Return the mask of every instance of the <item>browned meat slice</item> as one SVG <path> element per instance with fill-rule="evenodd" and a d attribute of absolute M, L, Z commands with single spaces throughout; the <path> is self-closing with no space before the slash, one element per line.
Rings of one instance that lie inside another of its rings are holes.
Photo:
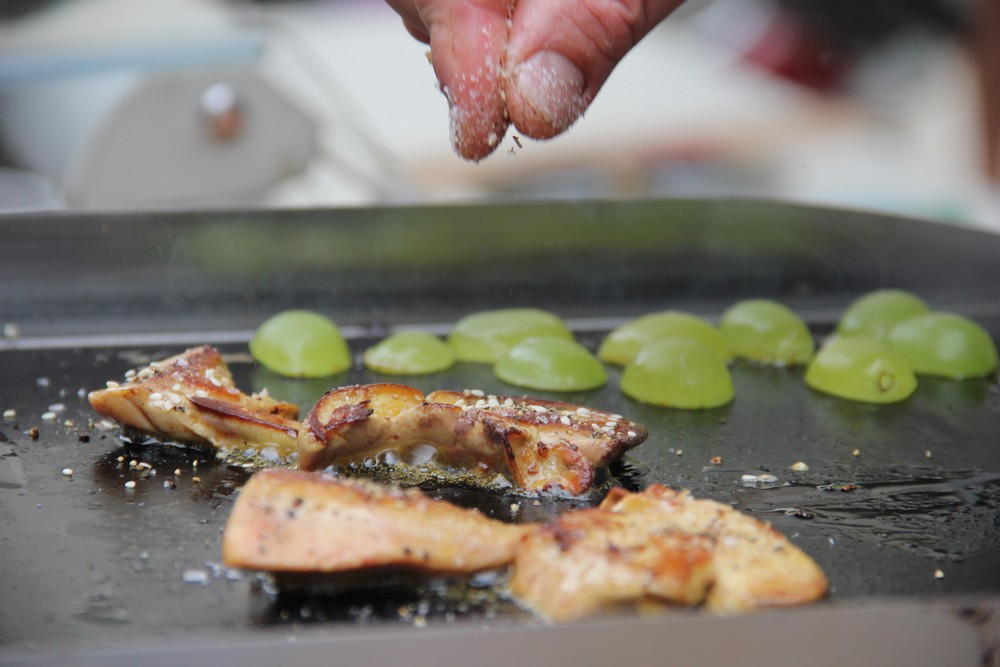
<path fill-rule="evenodd" d="M 152 363 L 136 372 L 130 372 L 124 383 L 108 382 L 108 388 L 89 393 L 89 402 L 98 413 L 139 430 L 187 442 L 210 443 L 219 450 L 274 447 L 282 456 L 294 452 L 299 427 L 297 406 L 274 400 L 264 394 L 245 395 L 235 387 L 231 374 L 218 351 L 211 346 L 201 346 L 162 361 Z"/>
<path fill-rule="evenodd" d="M 223 535 L 223 561 L 226 566 L 280 573 L 333 573 L 379 567 L 398 567 L 438 573 L 470 573 L 504 566 L 513 559 L 515 548 L 528 528 L 495 521 L 477 512 L 427 497 L 417 490 L 383 486 L 363 480 L 349 480 L 322 473 L 307 473 L 271 468 L 255 474 L 244 487 L 233 508 Z"/>
<path fill-rule="evenodd" d="M 593 484 L 595 466 L 606 466 L 646 439 L 646 430 L 617 415 L 560 402 L 501 396 L 487 396 L 478 391 L 436 391 L 426 397 L 414 388 L 393 384 L 375 384 L 341 388 L 325 395 L 308 414 L 299 435 L 299 466 L 310 471 L 330 465 L 354 462 L 390 450 L 403 454 L 417 445 L 433 445 L 440 463 L 507 475 L 518 488 L 532 492 L 561 491 L 578 496 Z"/>
<path fill-rule="evenodd" d="M 827 579 L 817 564 L 772 527 L 718 502 L 692 499 L 687 493 L 656 485 L 636 494 L 614 488 L 598 508 L 570 512 L 527 536 L 515 559 L 515 572 L 510 584 L 513 594 L 545 618 L 554 621 L 573 620 L 620 604 L 669 603 L 689 605 L 703 601 L 713 612 L 730 613 L 765 607 L 800 604 L 821 598 L 827 590 Z"/>

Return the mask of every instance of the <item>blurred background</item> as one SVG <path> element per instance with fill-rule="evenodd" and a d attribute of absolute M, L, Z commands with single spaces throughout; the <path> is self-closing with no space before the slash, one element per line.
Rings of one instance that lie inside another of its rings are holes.
<path fill-rule="evenodd" d="M 412 39 L 383 0 L 5 0 L 0 5 L 0 212 L 59 209 L 124 209 L 360 206 L 452 201 L 648 197 L 759 197 L 892 212 L 1000 230 L 1000 3 L 995 0 L 692 0 L 639 44 L 617 68 L 589 111 L 566 135 L 544 143 L 508 135 L 495 155 L 476 165 L 463 162 L 449 148 L 446 101 L 439 92 L 423 45 Z"/>

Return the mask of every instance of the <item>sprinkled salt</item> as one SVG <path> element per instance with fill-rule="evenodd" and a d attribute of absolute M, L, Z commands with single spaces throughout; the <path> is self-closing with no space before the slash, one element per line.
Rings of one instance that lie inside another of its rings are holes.
<path fill-rule="evenodd" d="M 186 583 L 203 585 L 207 585 L 209 580 L 209 575 L 207 570 L 203 569 L 185 569 L 182 575 L 182 580 Z"/>

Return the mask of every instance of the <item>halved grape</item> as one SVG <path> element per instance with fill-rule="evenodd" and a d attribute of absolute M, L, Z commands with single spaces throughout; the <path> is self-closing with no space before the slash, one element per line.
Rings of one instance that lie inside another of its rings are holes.
<path fill-rule="evenodd" d="M 726 364 L 715 351 L 698 341 L 686 338 L 668 338 L 650 343 L 641 349 L 626 367 L 622 375 L 621 388 L 625 394 L 642 402 L 675 408 L 696 409 L 717 407 L 731 402 L 734 395 L 732 380 Z"/>
<path fill-rule="evenodd" d="M 493 364 L 512 347 L 524 339 L 534 336 L 554 336 L 572 340 L 573 336 L 567 326 L 558 316 L 543 310 L 531 308 L 512 308 L 479 312 L 467 316 L 458 321 L 447 339 L 459 361 L 487 363 Z"/>
<path fill-rule="evenodd" d="M 306 310 L 288 310 L 271 317 L 259 327 L 249 345 L 251 353 L 258 362 L 278 374 L 290 377 L 324 377 L 339 373 L 351 367 L 351 358 L 347 345 L 336 324 L 325 316 Z"/>
<path fill-rule="evenodd" d="M 645 345 L 657 340 L 680 337 L 695 340 L 710 348 L 727 364 L 733 358 L 727 342 L 721 332 L 704 319 L 694 315 L 677 311 L 663 311 L 642 316 L 626 323 L 612 331 L 604 340 L 598 350 L 598 357 L 605 362 L 624 366 L 628 364 Z"/>
<path fill-rule="evenodd" d="M 909 292 L 898 289 L 883 289 L 870 292 L 853 302 L 842 315 L 836 332 L 843 336 L 865 335 L 876 340 L 884 340 L 895 325 L 910 318 L 929 312 L 930 308 L 921 298 Z"/>
<path fill-rule="evenodd" d="M 917 316 L 895 326 L 889 334 L 887 342 L 891 348 L 907 359 L 915 373 L 958 379 L 970 377 L 983 377 L 998 369 L 998 354 L 996 345 L 988 332 L 974 321 L 956 314 L 936 312 Z"/>
<path fill-rule="evenodd" d="M 720 329 L 735 356 L 763 363 L 783 366 L 788 365 L 806 364 L 812 359 L 815 348 L 814 340 L 807 326 L 799 316 L 781 303 L 765 299 L 752 299 L 738 302 L 725 311 L 721 320 Z"/>
<path fill-rule="evenodd" d="M 850 400 L 875 403 L 891 403 L 904 400 L 916 390 L 917 380 L 907 360 L 883 343 L 866 336 L 833 337 L 819 351 L 807 369 L 805 379 L 807 385 L 819 391 Z"/>
<path fill-rule="evenodd" d="M 525 339 L 513 347 L 495 363 L 494 372 L 499 379 L 516 386 L 547 391 L 583 391 L 603 386 L 607 381 L 607 374 L 601 362 L 587 349 L 575 341 L 553 336 L 538 336 Z"/>
<path fill-rule="evenodd" d="M 422 331 L 406 331 L 393 334 L 366 350 L 363 356 L 364 364 L 370 369 L 379 373 L 399 375 L 422 375 L 444 371 L 455 364 L 455 352 L 440 338 Z"/>

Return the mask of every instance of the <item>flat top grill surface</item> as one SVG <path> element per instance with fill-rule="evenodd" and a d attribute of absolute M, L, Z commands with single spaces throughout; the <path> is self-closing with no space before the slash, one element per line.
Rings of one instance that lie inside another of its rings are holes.
<path fill-rule="evenodd" d="M 536 620 L 498 593 L 495 580 L 341 581 L 316 589 L 273 589 L 269 581 L 220 567 L 221 529 L 247 472 L 200 451 L 140 442 L 96 425 L 84 394 L 138 365 L 201 343 L 215 343 L 226 353 L 238 385 L 308 406 L 330 387 L 390 379 L 356 366 L 342 376 L 312 381 L 287 381 L 253 365 L 245 346 L 253 327 L 277 309 L 305 306 L 331 314 L 345 328 L 357 353 L 396 326 L 422 324 L 441 333 L 461 314 L 514 304 L 547 308 L 569 318 L 581 341 L 593 349 L 615 323 L 654 310 L 684 309 L 714 318 L 740 297 L 781 299 L 804 315 L 819 338 L 828 333 L 843 307 L 865 291 L 888 286 L 914 290 L 936 307 L 968 314 L 1000 336 L 1000 237 L 927 223 L 756 202 L 640 202 L 318 212 L 129 215 L 31 216 L 0 219 L 0 319 L 19 328 L 20 337 L 0 341 L 0 409 L 15 411 L 0 424 L 0 646 L 45 656 L 56 650 L 80 656 L 195 639 L 232 642 L 319 631 L 340 640 L 360 627 L 425 632 L 537 626 Z M 1000 594 L 1000 392 L 996 377 L 958 382 L 925 378 L 912 398 L 894 406 L 863 405 L 818 394 L 804 386 L 801 369 L 770 368 L 739 362 L 732 369 L 737 398 L 730 406 L 706 411 L 663 410 L 623 397 L 616 368 L 606 388 L 578 394 L 533 393 L 619 412 L 649 428 L 650 438 L 613 468 L 603 486 L 669 484 L 730 504 L 770 521 L 819 562 L 831 579 L 831 599 L 818 607 L 835 610 L 869 602 L 898 600 L 910 607 Z M 597 500 L 528 499 L 428 479 L 428 492 L 508 521 L 536 521 Z M 477 388 L 496 394 L 525 394 L 498 381 L 487 366 L 461 363 L 449 372 L 401 381 L 423 390 Z M 768 472 L 778 480 L 761 488 L 743 478 Z M 653 622 L 681 622 L 691 614 L 677 613 Z M 597 624 L 597 635 L 621 620 L 607 619 Z"/>

